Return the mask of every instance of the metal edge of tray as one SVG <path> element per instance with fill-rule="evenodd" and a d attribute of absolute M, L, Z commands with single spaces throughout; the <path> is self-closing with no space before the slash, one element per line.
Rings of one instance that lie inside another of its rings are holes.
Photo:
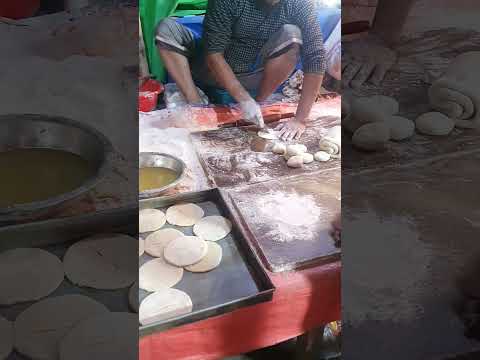
<path fill-rule="evenodd" d="M 164 207 L 170 205 L 181 202 L 199 202 L 203 201 L 214 200 L 223 212 L 229 215 L 232 222 L 235 241 L 243 258 L 249 270 L 253 272 L 252 277 L 260 290 L 257 294 L 241 298 L 222 304 L 170 319 L 166 322 L 162 323 L 156 323 L 139 327 L 139 337 L 143 337 L 156 333 L 164 331 L 183 325 L 203 320 L 233 311 L 240 308 L 269 301 L 273 298 L 275 287 L 263 267 L 257 256 L 248 243 L 235 215 L 230 209 L 222 193 L 218 188 L 197 192 L 189 192 L 176 195 L 147 199 L 139 201 L 139 209 Z"/>

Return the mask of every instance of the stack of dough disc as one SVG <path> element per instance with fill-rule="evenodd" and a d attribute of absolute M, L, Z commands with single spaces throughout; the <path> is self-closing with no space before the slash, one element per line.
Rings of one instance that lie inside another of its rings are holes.
<path fill-rule="evenodd" d="M 198 237 L 194 236 L 183 236 L 172 241 L 165 247 L 164 254 L 165 259 L 170 263 L 177 266 L 182 267 L 197 263 L 205 257 L 207 253 L 208 247 L 206 242 Z"/>
<path fill-rule="evenodd" d="M 208 241 L 207 242 L 208 249 L 206 255 L 202 260 L 197 263 L 185 267 L 185 269 L 191 272 L 207 272 L 212 270 L 217 267 L 220 263 L 223 255 L 222 254 L 223 252 L 221 246 L 214 242 Z"/>
<path fill-rule="evenodd" d="M 232 226 L 231 222 L 227 219 L 222 216 L 207 216 L 196 223 L 193 229 L 194 234 L 203 239 L 209 241 L 217 241 L 224 238 L 231 232 Z"/>
<path fill-rule="evenodd" d="M 200 220 L 204 216 L 204 212 L 202 208 L 195 204 L 189 203 L 170 206 L 172 207 L 168 208 L 166 214 L 166 218 L 169 224 L 186 227 L 188 226 L 192 226 Z"/>
<path fill-rule="evenodd" d="M 172 265 L 168 263 L 162 258 L 157 258 L 150 261 L 141 266 L 139 272 L 139 287 L 147 291 L 152 292 L 156 291 L 165 287 L 171 287 L 177 284 L 183 278 L 183 268 Z"/>
<path fill-rule="evenodd" d="M 150 255 L 154 257 L 163 257 L 164 250 L 167 245 L 173 240 L 180 237 L 184 237 L 184 234 L 176 229 L 169 228 L 167 229 L 162 229 L 152 233 L 146 238 L 145 243 L 145 251 Z"/>
<path fill-rule="evenodd" d="M 141 237 L 139 240 L 139 257 L 140 257 L 144 254 L 145 250 L 145 239 L 144 241 Z"/>
<path fill-rule="evenodd" d="M 14 332 L 12 323 L 0 316 L 0 359 L 2 360 L 7 358 L 10 354 L 13 348 L 14 340 Z"/>
<path fill-rule="evenodd" d="M 142 233 L 154 231 L 158 230 L 164 226 L 166 222 L 166 218 L 164 213 L 160 210 L 154 209 L 144 209 L 139 212 L 139 232 Z"/>
<path fill-rule="evenodd" d="M 192 301 L 189 295 L 182 291 L 176 289 L 166 288 L 146 297 L 142 302 L 139 309 L 139 320 L 142 325 L 146 325 L 174 317 L 186 314 L 191 312 L 193 307 Z"/>

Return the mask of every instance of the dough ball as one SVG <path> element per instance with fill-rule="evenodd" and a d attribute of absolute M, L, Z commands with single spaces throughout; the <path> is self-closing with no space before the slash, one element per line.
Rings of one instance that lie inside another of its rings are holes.
<path fill-rule="evenodd" d="M 295 155 L 297 156 L 292 156 L 287 162 L 287 166 L 294 168 L 301 168 L 303 165 L 303 155 Z"/>
<path fill-rule="evenodd" d="M 145 242 L 144 240 L 140 238 L 139 241 L 139 257 L 140 257 L 144 254 L 145 250 Z"/>
<path fill-rule="evenodd" d="M 17 351 L 31 359 L 56 360 L 58 356 L 57 352 L 59 343 L 64 336 L 75 326 L 80 322 L 90 317 L 100 315 L 109 312 L 107 308 L 102 304 L 86 296 L 74 294 L 54 297 L 45 299 L 32 305 L 19 315 L 14 323 L 15 335 L 15 347 Z"/>
<path fill-rule="evenodd" d="M 391 97 L 386 96 L 382 95 L 374 95 L 369 97 L 368 98 L 368 102 L 375 108 L 373 109 L 377 111 L 387 115 L 393 115 L 398 113 L 399 109 L 399 104 L 397 100 Z"/>
<path fill-rule="evenodd" d="M 184 237 L 184 234 L 176 229 L 169 228 L 167 229 L 162 229 L 150 234 L 145 241 L 145 251 L 150 255 L 154 257 L 163 257 L 165 247 L 173 240 L 180 237 Z"/>
<path fill-rule="evenodd" d="M 172 287 L 181 281 L 183 274 L 183 269 L 167 263 L 163 258 L 156 258 L 146 263 L 140 267 L 138 276 L 139 280 L 139 287 L 144 290 L 151 292 L 157 291 L 166 287 Z"/>
<path fill-rule="evenodd" d="M 439 112 L 430 112 L 419 116 L 416 120 L 416 127 L 419 132 L 426 135 L 442 136 L 447 135 L 454 129 L 455 125 L 454 120 Z"/>
<path fill-rule="evenodd" d="M 138 359 L 138 315 L 124 312 L 112 312 L 92 317 L 77 324 L 61 341 L 59 347 L 59 360 L 103 360 L 107 359 L 124 360 Z"/>
<path fill-rule="evenodd" d="M 161 210 L 155 209 L 144 209 L 139 211 L 139 233 L 149 232 L 157 230 L 161 228 L 165 225 L 166 220 L 165 215 Z"/>
<path fill-rule="evenodd" d="M 331 157 L 331 154 L 327 152 L 323 151 L 319 151 L 314 154 L 314 158 L 316 161 L 323 162 L 329 161 Z"/>
<path fill-rule="evenodd" d="M 303 163 L 305 164 L 309 164 L 313 162 L 314 160 L 314 156 L 312 154 L 308 153 L 303 153 L 305 154 L 302 154 L 303 159 Z"/>
<path fill-rule="evenodd" d="M 293 156 L 300 155 L 306 152 L 307 150 L 306 146 L 301 144 L 298 144 L 294 145 L 288 145 L 286 148 L 286 154 L 290 156 L 290 157 Z"/>
<path fill-rule="evenodd" d="M 206 242 L 197 236 L 184 236 L 186 237 L 176 239 L 170 242 L 166 247 L 164 253 L 164 259 L 173 265 L 182 267 L 194 264 L 198 262 L 204 258 L 208 250 Z"/>
<path fill-rule="evenodd" d="M 0 316 L 0 360 L 6 359 L 9 356 L 13 349 L 14 341 L 14 332 L 13 325 L 11 322 Z"/>
<path fill-rule="evenodd" d="M 175 289 L 169 289 L 167 288 L 149 295 L 141 302 L 139 310 L 139 320 L 142 325 L 146 325 L 158 322 L 175 317 L 187 314 L 191 312 L 193 308 L 192 300 L 185 292 Z"/>
<path fill-rule="evenodd" d="M 354 145 L 359 148 L 363 150 L 372 151 L 384 149 L 390 137 L 390 131 L 388 126 L 384 123 L 375 122 L 377 123 L 371 123 L 364 125 L 357 130 L 354 134 L 352 140 Z"/>
<path fill-rule="evenodd" d="M 208 250 L 206 256 L 199 262 L 195 264 L 185 267 L 186 271 L 201 273 L 210 271 L 219 266 L 221 262 L 222 258 L 222 250 L 221 246 L 214 242 L 207 241 Z"/>
<path fill-rule="evenodd" d="M 0 305 L 9 305 L 21 302 L 33 301 L 47 296 L 57 289 L 64 279 L 64 269 L 61 260 L 56 256 L 44 250 L 33 248 L 18 248 L 0 253 Z"/>
<path fill-rule="evenodd" d="M 386 117 L 385 123 L 389 126 L 390 130 L 390 139 L 392 140 L 399 141 L 407 139 L 413 136 L 415 131 L 415 124 L 413 121 L 403 117 L 397 116 Z"/>
<path fill-rule="evenodd" d="M 138 246 L 138 240 L 127 235 L 119 234 L 102 234 L 85 239 L 76 243 L 70 247 L 64 257 L 65 272 L 68 278 L 73 284 L 98 289 L 110 290 L 124 288 L 131 285 L 138 278 L 138 258 L 132 256 Z"/>
<path fill-rule="evenodd" d="M 355 98 L 352 102 L 351 107 L 351 114 L 343 123 L 344 127 L 349 131 L 353 133 L 362 126 L 368 123 L 379 122 L 385 121 L 385 118 L 398 113 L 399 108 L 398 103 L 395 99 L 386 96 L 376 95 L 377 96 Z"/>
<path fill-rule="evenodd" d="M 272 152 L 276 154 L 283 155 L 286 153 L 286 145 L 283 143 L 277 143 L 279 142 L 275 143 L 273 147 Z"/>
<path fill-rule="evenodd" d="M 139 285 L 137 280 L 131 287 L 128 294 L 128 299 L 130 308 L 135 312 L 138 312 L 139 308 Z"/>
<path fill-rule="evenodd" d="M 167 209 L 166 216 L 168 223 L 173 225 L 182 226 L 193 226 L 197 222 L 204 216 L 204 212 L 202 208 L 195 204 L 191 203 L 187 203 L 183 204 L 175 205 Z"/>
<path fill-rule="evenodd" d="M 193 231 L 195 235 L 204 240 L 211 241 L 217 241 L 226 237 L 231 231 L 232 227 L 232 223 L 227 219 L 222 216 L 207 216 L 199 221 L 193 228 Z"/>

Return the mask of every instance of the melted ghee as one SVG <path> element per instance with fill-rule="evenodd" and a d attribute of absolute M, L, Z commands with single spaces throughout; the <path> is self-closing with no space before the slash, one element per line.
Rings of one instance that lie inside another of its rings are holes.
<path fill-rule="evenodd" d="M 94 175 L 95 170 L 88 161 L 77 155 L 69 152 L 51 149 L 16 149 L 10 151 L 0 152 L 0 207 L 3 207 L 45 200 L 58 195 L 69 192 L 81 186 L 86 180 Z"/>
<path fill-rule="evenodd" d="M 146 167 L 144 168 L 140 168 L 139 173 L 139 191 L 142 192 L 146 190 L 156 189 L 161 188 L 174 182 L 178 177 L 176 172 L 170 169 L 161 167 Z"/>

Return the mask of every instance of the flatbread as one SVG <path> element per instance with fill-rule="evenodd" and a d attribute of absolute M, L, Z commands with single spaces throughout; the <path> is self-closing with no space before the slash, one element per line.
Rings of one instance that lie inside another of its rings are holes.
<path fill-rule="evenodd" d="M 13 324 L 11 322 L 0 316 L 0 360 L 6 359 L 13 350 L 14 336 Z"/>
<path fill-rule="evenodd" d="M 57 289 L 64 278 L 64 271 L 62 262 L 58 257 L 44 250 L 33 248 L 19 248 L 0 253 L 0 305 L 9 305 L 21 302 L 33 301 L 47 296 Z"/>
<path fill-rule="evenodd" d="M 206 242 L 197 236 L 184 236 L 186 237 L 176 239 L 172 241 L 165 247 L 164 254 L 165 260 L 174 265 L 182 267 L 194 264 L 203 259 L 207 253 L 208 247 Z"/>
<path fill-rule="evenodd" d="M 107 290 L 124 288 L 131 285 L 137 279 L 138 269 L 138 257 L 134 257 L 135 251 L 138 247 L 138 240 L 127 235 L 119 234 L 102 234 L 77 242 L 68 249 L 64 257 L 65 272 L 69 280 L 76 285 Z"/>
<path fill-rule="evenodd" d="M 132 286 L 129 291 L 128 298 L 130 307 L 133 311 L 138 312 L 139 308 L 139 285 L 137 280 Z"/>
<path fill-rule="evenodd" d="M 261 130 L 259 131 L 258 131 L 257 135 L 261 138 L 269 140 L 278 140 L 278 132 L 276 132 L 272 130 L 268 131 L 269 130 Z"/>
<path fill-rule="evenodd" d="M 191 203 L 184 204 L 180 204 L 172 206 L 167 209 L 166 216 L 168 223 L 179 226 L 193 226 L 197 222 L 204 216 L 204 212 L 202 208 L 195 204 Z"/>
<path fill-rule="evenodd" d="M 221 246 L 214 242 L 209 241 L 207 242 L 208 250 L 206 256 L 199 262 L 195 264 L 185 267 L 187 271 L 200 273 L 207 272 L 212 270 L 220 265 L 222 259 L 223 253 Z"/>
<path fill-rule="evenodd" d="M 139 320 L 142 325 L 146 325 L 160 321 L 189 313 L 192 311 L 193 307 L 192 301 L 189 295 L 180 290 L 167 288 L 149 295 L 141 302 L 139 310 Z"/>
<path fill-rule="evenodd" d="M 121 312 L 112 312 L 93 317 L 81 322 L 76 326 L 64 337 L 59 346 L 59 356 L 60 360 L 103 360 L 107 359 L 124 360 L 136 360 L 138 357 L 138 315 L 136 314 Z"/>
<path fill-rule="evenodd" d="M 14 324 L 15 334 L 15 349 L 22 354 L 32 359 L 53 360 L 57 359 L 58 355 L 58 345 L 61 339 L 75 326 L 80 322 L 90 317 L 108 313 L 108 309 L 103 305 L 85 296 L 75 294 L 48 298 L 34 304 L 28 308 L 18 316 Z"/>
<path fill-rule="evenodd" d="M 145 243 L 145 251 L 150 255 L 154 257 L 163 257 L 164 252 L 164 248 L 173 240 L 180 237 L 184 237 L 184 234 L 176 229 L 169 228 L 167 229 L 162 229 L 155 232 L 151 234 L 146 238 Z"/>
<path fill-rule="evenodd" d="M 139 241 L 139 257 L 140 257 L 144 254 L 145 250 L 145 240 L 144 240 L 140 238 Z"/>
<path fill-rule="evenodd" d="M 156 209 L 144 209 L 139 211 L 139 232 L 141 233 L 154 231 L 158 230 L 164 226 L 166 222 L 166 218 L 164 213 L 160 210 Z"/>
<path fill-rule="evenodd" d="M 194 234 L 203 239 L 209 241 L 217 241 L 226 237 L 230 233 L 232 228 L 232 224 L 229 220 L 222 216 L 207 216 L 199 221 L 193 228 Z"/>
<path fill-rule="evenodd" d="M 162 258 L 156 258 L 142 265 L 139 270 L 139 287 L 147 291 L 152 292 L 156 291 L 165 287 L 171 287 L 177 284 L 183 278 L 183 269 L 172 265 L 168 263 Z"/>

